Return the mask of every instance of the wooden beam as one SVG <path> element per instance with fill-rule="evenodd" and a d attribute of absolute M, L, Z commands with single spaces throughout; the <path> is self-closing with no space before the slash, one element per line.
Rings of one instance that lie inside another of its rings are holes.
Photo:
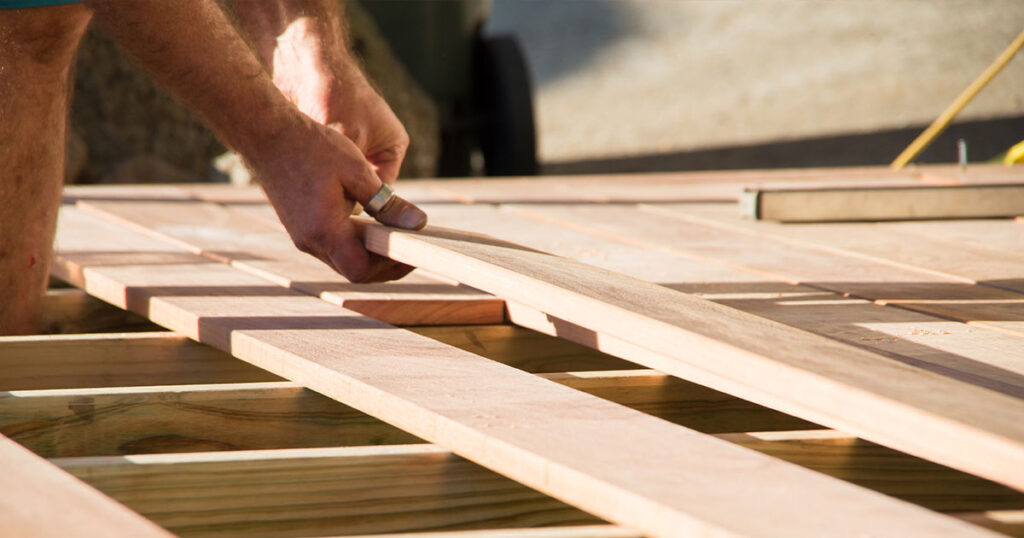
<path fill-rule="evenodd" d="M 946 512 L 964 512 L 1019 509 L 1024 508 L 1024 493 L 968 474 L 957 471 L 833 430 L 809 430 L 790 432 L 768 432 L 721 434 L 717 437 L 798 465 L 934 510 Z"/>
<path fill-rule="evenodd" d="M 422 533 L 381 534 L 355 536 L 349 536 L 348 538 L 509 538 L 641 538 L 640 534 L 626 528 L 609 525 L 588 525 L 584 526 L 553 527 L 520 529 L 502 529 L 467 531 L 426 532 Z"/>
<path fill-rule="evenodd" d="M 432 445 L 246 451 L 188 454 L 56 459 L 55 464 L 178 535 L 186 537 L 241 535 L 256 537 L 399 532 L 597 523 L 598 519 Z"/>
<path fill-rule="evenodd" d="M 477 326 L 430 326 L 408 327 L 408 330 L 435 340 L 532 373 L 548 373 L 569 371 L 620 370 L 636 368 L 635 364 L 600 352 L 585 346 L 512 325 L 481 325 Z"/>
<path fill-rule="evenodd" d="M 139 537 L 170 537 L 171 535 L 147 520 L 59 469 L 11 440 L 0 435 L 0 525 L 0 535 L 25 538 L 80 535 L 84 532 L 101 536 L 134 538 Z"/>
<path fill-rule="evenodd" d="M 904 365 L 879 355 L 666 288 L 487 237 L 453 230 L 431 229 L 420 232 L 399 231 L 367 223 L 366 242 L 372 251 L 446 276 L 584 327 L 596 334 L 611 336 L 655 353 L 640 363 L 791 414 L 1020 489 L 1024 489 L 1024 424 L 1014 417 L 1024 416 L 1024 401 Z"/>
<path fill-rule="evenodd" d="M 211 347 L 199 344 L 174 332 L 141 332 L 137 333 L 105 333 L 73 335 L 0 336 L 0 391 L 148 385 L 168 385 L 218 383 L 237 383 L 282 380 L 276 376 Z"/>
<path fill-rule="evenodd" d="M 291 383 L 230 384 L 92 389 L 24 391 L 0 392 L 0 432 L 45 457 L 99 456 L 107 455 L 389 444 L 420 442 L 416 437 L 335 401 Z"/>
<path fill-rule="evenodd" d="M 43 311 L 43 326 L 46 333 L 85 333 L 106 332 L 151 331 L 159 328 L 139 315 L 112 306 L 97 299 L 78 289 L 47 289 Z"/>
<path fill-rule="evenodd" d="M 950 186 L 915 186 L 800 188 L 777 189 L 765 188 L 744 190 L 739 201 L 741 215 L 751 219 L 785 222 L 821 222 L 983 218 L 1024 216 L 1024 184 L 973 184 Z"/>
<path fill-rule="evenodd" d="M 682 533 L 726 532 L 739 535 L 833 536 L 875 534 L 947 536 L 990 536 L 974 527 L 707 436 L 367 318 L 315 298 L 284 290 L 272 293 L 266 282 L 228 267 L 198 259 L 184 264 L 179 249 L 66 207 L 62 210 L 55 267 L 58 275 L 111 302 L 145 313 L 154 321 L 199 339 L 386 421 L 521 482 L 606 519 L 654 536 L 676 536 Z M 154 263 L 162 258 L 176 259 L 174 266 Z M 102 263 L 96 263 L 96 252 L 108 253 Z"/>
<path fill-rule="evenodd" d="M 593 371 L 540 374 L 540 376 L 567 386 L 701 432 L 714 434 L 759 431 L 814 429 L 821 427 L 800 419 L 679 378 L 651 370 L 632 370 L 628 371 Z"/>
<path fill-rule="evenodd" d="M 391 444 L 419 442 L 417 438 L 352 408 L 291 383 L 266 382 L 228 384 L 13 391 L 0 393 L 0 432 L 45 457 L 73 457 L 132 454 Z M 709 433 L 779 430 L 816 427 L 803 421 L 676 378 L 648 370 L 602 372 L 570 372 L 540 375 L 545 378 L 669 421 Z"/>

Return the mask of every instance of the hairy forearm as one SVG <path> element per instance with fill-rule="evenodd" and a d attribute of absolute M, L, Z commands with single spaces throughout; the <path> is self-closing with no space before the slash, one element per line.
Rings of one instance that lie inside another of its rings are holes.
<path fill-rule="evenodd" d="M 136 58 L 153 76 L 206 121 L 225 144 L 249 158 L 263 151 L 288 128 L 302 121 L 301 115 L 278 90 L 262 64 L 214 0 L 148 0 L 140 2 L 90 1 L 96 18 L 127 52 Z"/>
<path fill-rule="evenodd" d="M 243 30 L 249 37 L 272 72 L 275 52 L 279 45 L 309 37 L 313 39 L 324 54 L 343 60 L 349 60 L 343 3 L 334 0 L 228 0 Z"/>

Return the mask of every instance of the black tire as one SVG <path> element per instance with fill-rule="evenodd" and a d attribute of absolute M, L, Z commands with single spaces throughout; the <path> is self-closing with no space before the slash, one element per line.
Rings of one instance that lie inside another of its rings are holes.
<path fill-rule="evenodd" d="M 538 169 L 535 129 L 531 82 L 524 57 L 517 41 L 513 36 L 503 36 L 479 37 L 475 46 L 474 63 L 474 94 L 480 120 L 479 129 L 480 148 L 483 154 L 486 174 L 490 176 L 537 175 Z"/>

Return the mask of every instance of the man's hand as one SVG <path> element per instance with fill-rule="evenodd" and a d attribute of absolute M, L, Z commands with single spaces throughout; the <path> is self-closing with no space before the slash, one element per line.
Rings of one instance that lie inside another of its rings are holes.
<path fill-rule="evenodd" d="M 361 223 L 350 218 L 355 200 L 367 201 L 380 189 L 382 182 L 370 164 L 362 157 L 361 150 L 347 137 L 332 129 L 309 120 L 297 126 L 297 132 L 282 132 L 282 140 L 276 145 L 277 153 L 248 161 L 260 180 L 279 217 L 299 249 L 320 259 L 351 280 L 357 282 L 378 282 L 401 278 L 413 268 L 366 251 L 363 245 Z M 398 197 L 377 214 L 377 220 L 388 225 L 409 229 L 419 229 L 426 225 L 426 214 L 414 205 Z"/>
<path fill-rule="evenodd" d="M 407 132 L 389 107 L 368 82 L 348 49 L 340 3 L 335 0 L 267 0 L 259 2 L 235 0 L 233 4 L 237 16 L 271 72 L 274 82 L 286 97 L 311 118 L 342 133 L 350 139 L 374 167 L 381 180 L 392 185 L 397 177 L 409 143 Z"/>

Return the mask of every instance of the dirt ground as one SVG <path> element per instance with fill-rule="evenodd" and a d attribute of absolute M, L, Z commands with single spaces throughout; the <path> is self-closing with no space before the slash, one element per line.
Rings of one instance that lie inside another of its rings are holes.
<path fill-rule="evenodd" d="M 681 151 L 915 126 L 930 122 L 1024 29 L 1024 3 L 1020 0 L 883 0 L 838 1 L 778 0 L 495 0 L 488 32 L 518 34 L 525 48 L 535 83 L 541 160 L 552 161 Z M 1024 115 L 1024 57 L 1023 53 L 962 113 L 962 119 L 985 119 Z"/>

